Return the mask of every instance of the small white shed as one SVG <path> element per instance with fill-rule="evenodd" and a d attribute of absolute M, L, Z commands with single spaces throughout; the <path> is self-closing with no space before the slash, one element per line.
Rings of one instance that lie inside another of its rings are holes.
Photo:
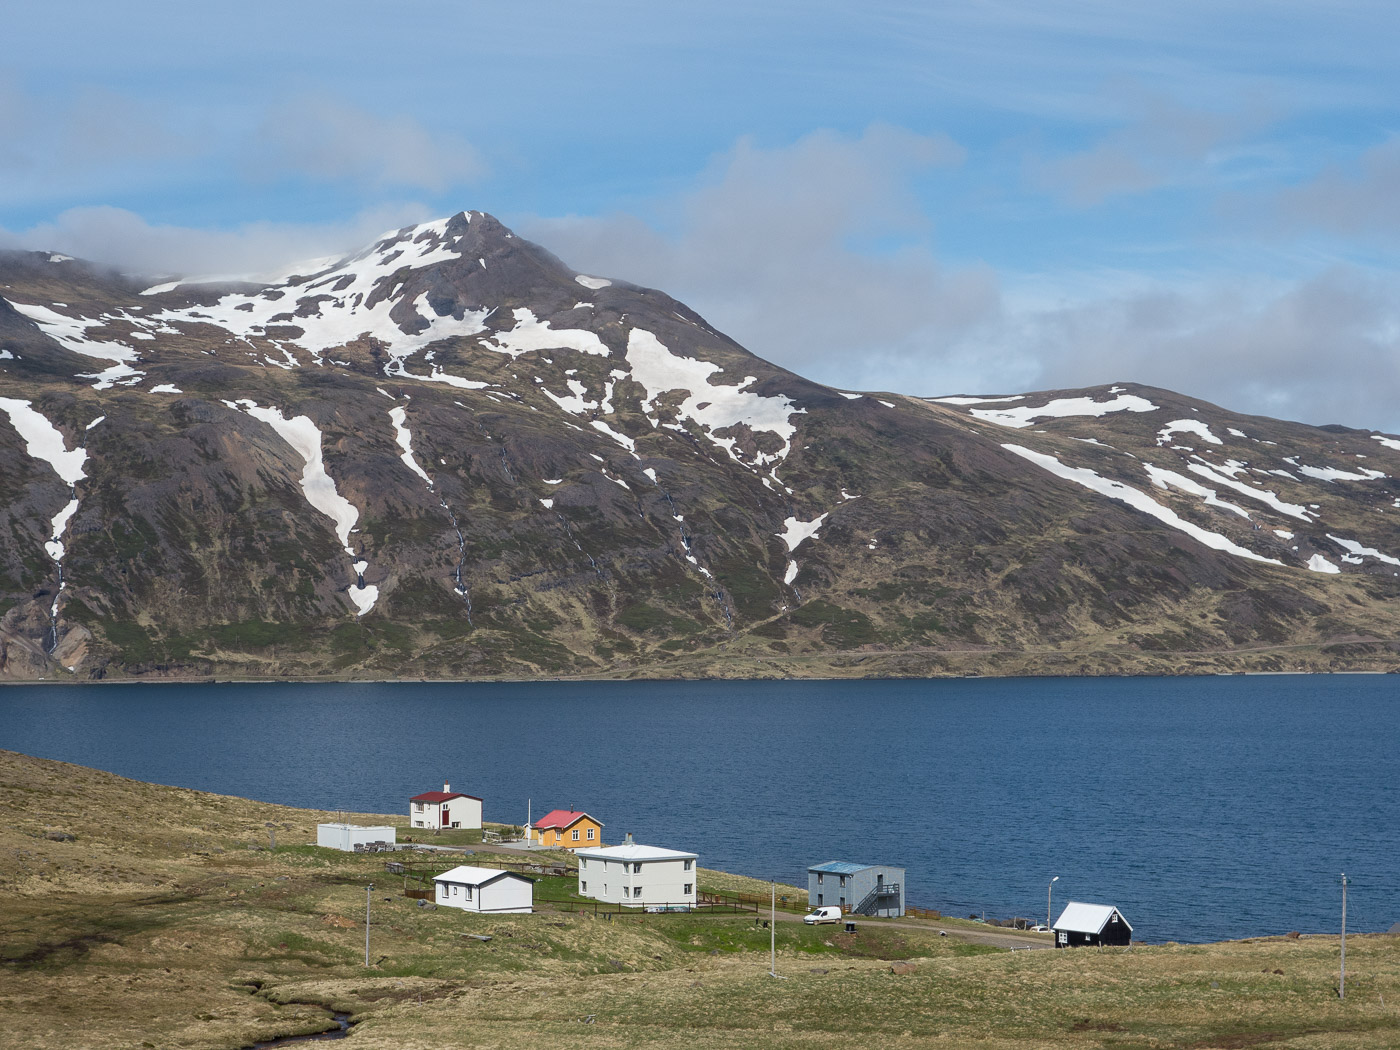
<path fill-rule="evenodd" d="M 381 842 L 391 845 L 396 844 L 396 829 L 392 826 L 358 826 L 345 823 L 327 823 L 317 825 L 317 845 L 353 853 L 355 846 Z"/>
<path fill-rule="evenodd" d="M 435 877 L 437 904 L 480 913 L 533 913 L 533 880 L 514 872 L 462 865 Z"/>

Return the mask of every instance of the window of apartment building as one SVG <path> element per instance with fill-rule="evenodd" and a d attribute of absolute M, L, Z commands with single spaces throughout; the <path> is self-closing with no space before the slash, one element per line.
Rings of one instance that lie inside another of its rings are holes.
<path fill-rule="evenodd" d="M 637 886 L 633 888 L 633 898 L 641 898 L 643 890 L 641 886 Z"/>
<path fill-rule="evenodd" d="M 692 861 L 689 859 L 685 859 L 683 867 L 685 871 L 690 871 L 692 868 Z"/>
<path fill-rule="evenodd" d="M 693 883 L 688 883 L 684 885 L 684 894 L 689 895 L 693 892 Z"/>

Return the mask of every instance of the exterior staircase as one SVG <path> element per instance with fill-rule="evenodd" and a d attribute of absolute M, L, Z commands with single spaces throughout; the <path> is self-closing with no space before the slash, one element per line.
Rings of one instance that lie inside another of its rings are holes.
<path fill-rule="evenodd" d="M 901 895 L 901 885 L 897 883 L 882 883 L 878 885 L 850 910 L 850 914 L 856 914 L 870 916 L 875 915 L 881 908 L 892 907 L 898 908 Z"/>

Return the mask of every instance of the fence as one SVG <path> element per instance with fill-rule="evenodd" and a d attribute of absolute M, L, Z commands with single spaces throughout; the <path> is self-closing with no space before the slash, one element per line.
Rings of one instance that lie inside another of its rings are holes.
<path fill-rule="evenodd" d="M 748 910 L 768 910 L 774 903 L 770 896 L 738 893 L 732 895 L 700 893 L 700 898 L 706 900 L 714 900 L 718 902 L 730 901 L 743 906 Z M 805 914 L 810 910 L 807 900 L 784 896 L 779 896 L 776 901 L 776 909 Z"/>
<path fill-rule="evenodd" d="M 719 902 L 701 899 L 695 903 L 685 902 L 654 903 L 638 906 L 626 906 L 616 903 L 586 900 L 535 898 L 535 905 L 548 905 L 556 911 L 579 914 L 591 914 L 595 917 L 610 921 L 615 919 L 639 921 L 649 916 L 685 914 L 695 915 L 732 914 L 756 914 L 756 908 L 735 901 Z"/>

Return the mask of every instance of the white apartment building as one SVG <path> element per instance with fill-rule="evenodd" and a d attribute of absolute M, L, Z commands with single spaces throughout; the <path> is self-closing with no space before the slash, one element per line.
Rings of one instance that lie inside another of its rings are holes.
<path fill-rule="evenodd" d="M 626 844 L 610 847 L 582 848 L 575 851 L 579 866 L 579 894 L 600 901 L 634 907 L 694 905 L 697 901 L 697 854 L 634 843 L 629 835 Z"/>

